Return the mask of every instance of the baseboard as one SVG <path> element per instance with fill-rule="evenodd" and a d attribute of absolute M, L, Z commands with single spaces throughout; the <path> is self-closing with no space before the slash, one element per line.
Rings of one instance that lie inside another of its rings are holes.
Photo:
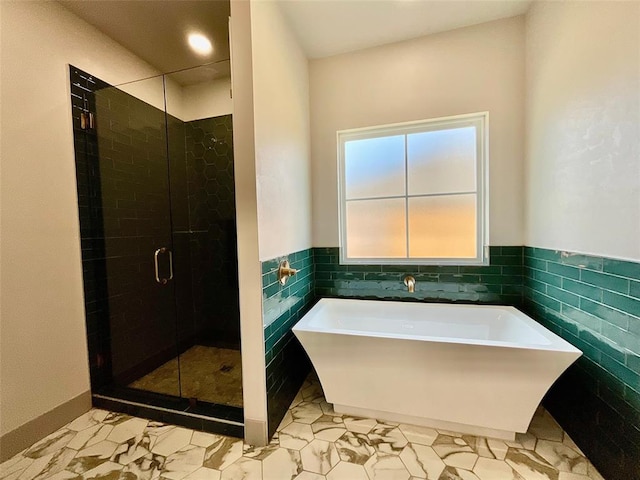
<path fill-rule="evenodd" d="M 87 391 L 44 414 L 1 436 L 0 437 L 0 462 L 5 461 L 68 423 L 84 413 L 91 409 L 92 404 L 91 395 L 91 391 Z"/>
<path fill-rule="evenodd" d="M 270 439 L 267 436 L 267 421 L 256 420 L 245 418 L 244 425 L 244 440 L 246 444 L 258 447 L 266 446 Z"/>

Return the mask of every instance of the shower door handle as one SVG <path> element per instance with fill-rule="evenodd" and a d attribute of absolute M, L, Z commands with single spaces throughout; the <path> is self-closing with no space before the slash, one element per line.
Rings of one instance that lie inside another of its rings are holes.
<path fill-rule="evenodd" d="M 163 247 L 156 250 L 154 254 L 155 278 L 157 283 L 162 285 L 166 285 L 173 277 L 173 268 L 172 253 L 167 247 Z M 159 278 L 159 268 L 158 259 L 160 253 L 169 253 L 169 263 L 170 273 L 169 278 Z"/>
<path fill-rule="evenodd" d="M 169 264 L 170 272 L 169 277 L 167 280 L 167 281 L 172 280 L 174 275 L 173 272 L 173 262 L 172 251 L 167 249 L 169 256 Z"/>

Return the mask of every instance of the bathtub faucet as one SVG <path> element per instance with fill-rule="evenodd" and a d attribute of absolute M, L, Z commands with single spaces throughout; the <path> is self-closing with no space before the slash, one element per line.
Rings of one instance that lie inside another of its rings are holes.
<path fill-rule="evenodd" d="M 410 275 L 409 275 L 404 278 L 404 283 L 407 287 L 409 293 L 414 293 L 415 289 L 415 285 L 416 281 L 414 277 Z"/>

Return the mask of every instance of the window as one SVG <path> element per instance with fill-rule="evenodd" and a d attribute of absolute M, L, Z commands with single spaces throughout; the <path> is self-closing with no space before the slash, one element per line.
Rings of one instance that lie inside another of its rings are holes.
<path fill-rule="evenodd" d="M 341 263 L 402 264 L 481 264 L 488 262 L 487 243 L 488 224 L 487 215 L 488 142 L 486 137 L 488 117 L 487 112 L 415 122 L 342 131 L 338 135 Z"/>

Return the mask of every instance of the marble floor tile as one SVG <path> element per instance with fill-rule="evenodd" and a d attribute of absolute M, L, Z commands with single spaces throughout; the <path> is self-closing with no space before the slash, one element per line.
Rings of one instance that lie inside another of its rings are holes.
<path fill-rule="evenodd" d="M 560 472 L 559 475 L 559 480 L 592 480 L 593 477 L 566 472 Z"/>
<path fill-rule="evenodd" d="M 391 455 L 384 455 L 374 454 L 364 465 L 365 470 L 371 480 L 408 480 L 410 475 L 399 456 Z"/>
<path fill-rule="evenodd" d="M 206 449 L 203 466 L 217 470 L 223 470 L 237 460 L 242 456 L 243 445 L 242 441 L 234 438 L 221 436 L 219 440 L 215 442 Z"/>
<path fill-rule="evenodd" d="M 330 404 L 323 400 L 319 404 L 322 410 L 325 415 L 337 416 L 341 416 L 340 414 L 336 413 L 334 409 L 332 404 Z"/>
<path fill-rule="evenodd" d="M 562 443 L 573 449 L 574 451 L 578 452 L 581 456 L 585 456 L 584 454 L 575 443 L 569 436 L 569 435 L 565 432 Z"/>
<path fill-rule="evenodd" d="M 174 425 L 166 424 L 161 422 L 149 421 L 145 429 L 145 433 L 156 436 L 160 436 L 178 427 Z"/>
<path fill-rule="evenodd" d="M 197 431 L 194 431 L 190 443 L 194 445 L 207 448 L 217 441 L 219 441 L 221 437 L 217 435 L 209 433 Z"/>
<path fill-rule="evenodd" d="M 36 458 L 17 478 L 21 480 L 32 480 L 38 476 L 46 467 L 52 459 L 55 454 L 51 452 L 50 454 Z"/>
<path fill-rule="evenodd" d="M 504 460 L 509 447 L 502 441 L 496 439 L 492 439 L 484 437 L 480 437 L 468 435 L 463 435 L 462 439 L 468 444 L 475 453 L 484 458 Z"/>
<path fill-rule="evenodd" d="M 77 432 L 77 433 L 66 446 L 69 448 L 79 450 L 97 444 L 106 439 L 113 429 L 112 425 L 97 424 Z"/>
<path fill-rule="evenodd" d="M 271 443 L 263 447 L 256 447 L 245 444 L 243 450 L 243 457 L 250 458 L 258 460 L 263 460 L 280 448 L 279 443 Z"/>
<path fill-rule="evenodd" d="M 119 480 L 120 474 L 124 468 L 122 465 L 112 462 L 105 462 L 91 470 L 86 472 L 82 476 L 83 480 Z"/>
<path fill-rule="evenodd" d="M 340 416 L 323 415 L 323 416 L 317 419 L 311 426 L 314 437 L 323 440 L 334 442 L 343 435 L 346 431 L 345 425 Z"/>
<path fill-rule="evenodd" d="M 479 456 L 464 440 L 462 437 L 456 437 L 448 435 L 440 434 L 431 446 L 447 466 L 458 467 L 465 469 L 472 469 Z"/>
<path fill-rule="evenodd" d="M 529 450 L 535 450 L 535 448 L 538 438 L 529 431 L 525 433 L 517 433 L 515 442 L 505 442 L 509 447 L 522 448 Z"/>
<path fill-rule="evenodd" d="M 313 403 L 303 403 L 291 409 L 290 412 L 293 421 L 306 424 L 311 424 L 323 415 L 322 409 L 319 404 Z"/>
<path fill-rule="evenodd" d="M 210 469 L 206 467 L 200 467 L 200 468 L 186 476 L 183 480 L 221 480 L 221 472 L 216 470 Z"/>
<path fill-rule="evenodd" d="M 122 443 L 141 434 L 145 429 L 148 423 L 148 420 L 137 418 L 131 418 L 115 426 L 107 438 L 107 440 L 117 443 Z"/>
<path fill-rule="evenodd" d="M 326 480 L 326 476 L 304 471 L 301 472 L 301 473 L 294 478 L 294 480 Z"/>
<path fill-rule="evenodd" d="M 339 462 L 326 476 L 326 480 L 369 480 L 369 478 L 364 467 L 364 466 L 346 462 Z"/>
<path fill-rule="evenodd" d="M 558 480 L 559 476 L 559 472 L 536 452 L 528 450 L 512 448 L 510 447 L 505 458 L 505 462 L 509 465 L 526 480 Z"/>
<path fill-rule="evenodd" d="M 206 448 L 190 445 L 172 454 L 167 457 L 162 472 L 162 477 L 172 480 L 180 480 L 187 475 L 196 471 L 203 465 Z"/>
<path fill-rule="evenodd" d="M 371 444 L 379 454 L 399 454 L 408 442 L 397 426 L 379 424 L 371 430 L 367 436 Z"/>
<path fill-rule="evenodd" d="M 364 465 L 371 456 L 375 453 L 375 449 L 371 444 L 368 438 L 365 434 L 360 434 L 352 432 L 347 432 L 335 442 L 339 455 L 342 461 L 357 464 Z"/>
<path fill-rule="evenodd" d="M 310 472 L 325 475 L 341 460 L 334 443 L 317 439 L 315 439 L 301 450 L 300 453 L 303 469 Z"/>
<path fill-rule="evenodd" d="M 290 408 L 292 408 L 298 405 L 303 402 L 303 398 L 302 391 L 299 391 L 294 398 L 290 406 Z"/>
<path fill-rule="evenodd" d="M 66 468 L 67 470 L 80 475 L 84 475 L 88 472 L 96 468 L 102 464 L 108 462 L 118 446 L 118 444 L 111 441 L 105 440 L 103 441 L 79 451 Z"/>
<path fill-rule="evenodd" d="M 284 448 L 280 448 L 272 454 L 262 461 L 263 475 L 263 480 L 291 480 L 300 474 L 303 469 L 300 454 L 297 450 L 293 450 Z"/>
<path fill-rule="evenodd" d="M 75 431 L 68 430 L 63 428 L 46 437 L 41 441 L 32 446 L 23 453 L 23 456 L 35 459 L 54 453 L 67 445 L 76 434 Z"/>
<path fill-rule="evenodd" d="M 66 470 L 62 471 L 57 473 L 51 476 L 48 480 L 80 480 L 83 478 Z"/>
<path fill-rule="evenodd" d="M 70 463 L 77 453 L 77 451 L 66 447 L 53 454 L 47 463 L 34 478 L 34 480 L 46 479 L 64 470 Z"/>
<path fill-rule="evenodd" d="M 276 431 L 280 431 L 281 430 L 288 425 L 293 422 L 293 418 L 291 409 L 285 413 L 285 415 L 276 430 Z"/>
<path fill-rule="evenodd" d="M 480 480 L 523 480 L 523 477 L 512 469 L 510 465 L 503 461 L 484 457 L 480 457 L 474 466 L 473 471 Z"/>
<path fill-rule="evenodd" d="M 105 410 L 97 409 L 91 409 L 91 410 L 71 422 L 65 426 L 68 430 L 79 431 L 101 424 L 109 414 L 109 412 Z"/>
<path fill-rule="evenodd" d="M 412 443 L 416 443 L 431 446 L 439 434 L 436 430 L 427 427 L 404 424 L 400 424 L 398 427 L 407 440 Z"/>
<path fill-rule="evenodd" d="M 150 453 L 153 444 L 156 440 L 156 437 L 152 437 L 147 434 L 141 434 L 136 437 L 130 439 L 123 443 L 119 444 L 111 458 L 111 460 L 124 466 Z"/>
<path fill-rule="evenodd" d="M 0 465 L 0 479 L 3 480 L 13 478 L 21 473 L 35 460 L 18 454 Z"/>
<path fill-rule="evenodd" d="M 310 425 L 293 422 L 280 432 L 279 439 L 280 446 L 289 449 L 300 450 L 306 446 L 310 442 L 314 439 L 313 431 Z"/>
<path fill-rule="evenodd" d="M 101 423 L 115 426 L 128 420 L 134 417 L 130 416 L 122 413 L 114 412 L 109 412 Z"/>
<path fill-rule="evenodd" d="M 190 443 L 190 441 L 194 432 L 192 430 L 180 427 L 177 427 L 166 432 L 158 437 L 151 451 L 156 454 L 167 456 L 178 451 Z"/>
<path fill-rule="evenodd" d="M 262 480 L 262 462 L 254 459 L 242 457 L 236 461 L 222 472 L 221 479 L 224 480 Z"/>
<path fill-rule="evenodd" d="M 302 395 L 302 399 L 306 402 L 313 402 L 317 399 L 318 403 L 324 400 L 324 394 L 321 387 L 319 383 L 314 382 L 307 386 L 303 386 L 301 393 Z"/>
<path fill-rule="evenodd" d="M 534 416 L 532 420 L 528 431 L 537 438 L 540 439 L 562 442 L 563 438 L 563 430 L 546 410 L 542 410 L 542 412 Z"/>
<path fill-rule="evenodd" d="M 539 408 L 527 433 L 518 435 L 512 442 L 410 425 L 337 414 L 324 397 L 317 379 L 310 375 L 301 388 L 270 443 L 262 448 L 245 445 L 241 440 L 95 409 L 91 410 L 0 465 L 0 480 L 358 480 L 604 480 L 582 453 L 544 408 Z"/>
<path fill-rule="evenodd" d="M 378 424 L 377 420 L 357 417 L 353 417 L 345 416 L 343 420 L 345 425 L 345 427 L 348 431 L 363 434 L 367 434 Z"/>
<path fill-rule="evenodd" d="M 166 461 L 165 457 L 157 454 L 150 453 L 142 457 L 141 457 L 125 466 L 123 470 L 123 473 L 126 479 L 151 480 L 158 478 L 163 470 Z"/>
<path fill-rule="evenodd" d="M 314 434 L 315 438 L 318 439 L 327 441 L 334 442 L 347 432 L 345 428 L 337 428 L 333 429 L 328 429 L 322 430 Z"/>
<path fill-rule="evenodd" d="M 444 470 L 446 466 L 442 460 L 431 447 L 425 445 L 415 444 L 411 444 L 406 446 L 400 454 L 400 458 L 403 462 L 409 472 L 414 478 L 438 479 Z"/>
<path fill-rule="evenodd" d="M 587 460 L 577 452 L 565 444 L 542 439 L 537 442 L 535 451 L 550 464 L 560 471 L 584 475 L 588 475 L 588 469 Z"/>
<path fill-rule="evenodd" d="M 478 477 L 473 473 L 469 471 L 464 469 L 451 466 L 447 466 L 443 472 L 440 476 L 438 480 L 478 480 Z"/>

